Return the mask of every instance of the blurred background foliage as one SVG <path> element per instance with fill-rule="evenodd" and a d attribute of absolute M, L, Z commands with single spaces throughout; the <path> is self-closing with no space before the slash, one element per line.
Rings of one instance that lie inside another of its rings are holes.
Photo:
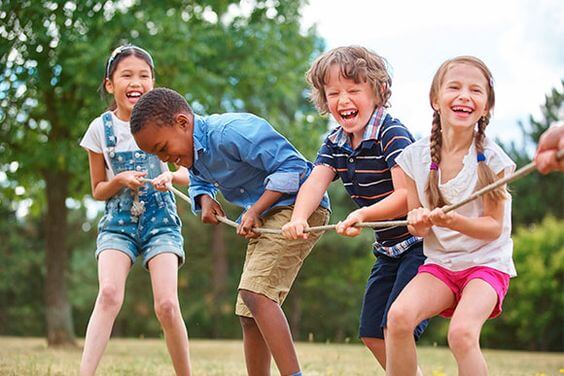
<path fill-rule="evenodd" d="M 3 0 L 0 9 L 0 335 L 45 336 L 52 345 L 74 343 L 75 336 L 83 337 L 97 292 L 97 272 L 94 257 L 96 229 L 100 213 L 92 212 L 87 155 L 77 144 L 91 120 L 103 112 L 106 104 L 96 93 L 103 77 L 105 61 L 115 46 L 128 41 L 151 51 L 156 65 L 156 84 L 181 91 L 199 114 L 244 110 L 266 118 L 311 161 L 329 127 L 328 119 L 320 117 L 308 100 L 304 75 L 311 61 L 326 48 L 316 29 L 300 29 L 300 10 L 305 1 L 254 1 L 249 8 L 238 1 L 219 0 L 197 1 L 17 1 Z M 504 315 L 483 327 L 482 344 L 486 347 L 564 351 L 563 334 L 564 219 L 563 174 L 544 176 L 533 174 L 512 184 L 515 256 L 519 277 L 513 280 L 504 307 Z M 359 238 L 347 239 L 330 232 L 323 236 L 306 262 L 284 307 L 297 340 L 334 341 L 357 341 L 358 317 L 364 285 L 374 260 L 371 250 L 372 234 L 366 230 Z M 233 309 L 246 243 L 227 227 L 202 225 L 184 201 L 178 201 L 188 261 L 179 271 L 179 291 L 183 314 L 192 337 L 215 338 L 238 338 L 242 335 Z M 161 332 L 153 311 L 149 275 L 136 263 L 127 281 L 126 300 L 114 327 L 115 336 L 161 336 Z M 500 143 L 520 167 L 529 161 L 540 134 L 562 114 L 563 87 L 553 88 L 546 97 L 542 118 L 521 125 L 523 142 Z M 332 223 L 343 218 L 355 207 L 338 182 L 329 189 L 333 208 Z M 448 321 L 434 319 L 421 342 L 445 344 Z M 240 210 L 222 202 L 231 218 L 237 217 Z"/>

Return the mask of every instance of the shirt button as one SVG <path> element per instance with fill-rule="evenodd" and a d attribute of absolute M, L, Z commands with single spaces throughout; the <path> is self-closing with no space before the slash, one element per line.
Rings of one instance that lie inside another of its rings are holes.
<path fill-rule="evenodd" d="M 219 187 L 219 183 L 215 182 L 214 185 L 215 187 Z"/>
<path fill-rule="evenodd" d="M 140 156 L 140 155 L 137 151 L 135 154 L 136 159 L 137 158 L 141 157 Z"/>
<path fill-rule="evenodd" d="M 349 158 L 349 162 L 353 163 L 354 162 L 354 158 L 350 157 L 352 158 Z"/>
<path fill-rule="evenodd" d="M 240 193 L 244 193 L 245 191 L 242 187 L 240 190 Z"/>
<path fill-rule="evenodd" d="M 142 167 L 138 165 L 137 167 L 136 165 L 136 170 L 139 171 L 143 168 Z"/>

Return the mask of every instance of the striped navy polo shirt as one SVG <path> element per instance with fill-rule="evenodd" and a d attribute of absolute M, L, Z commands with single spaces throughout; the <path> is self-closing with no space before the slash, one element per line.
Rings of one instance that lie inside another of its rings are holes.
<path fill-rule="evenodd" d="M 365 128 L 362 140 L 356 149 L 352 149 L 351 143 L 348 135 L 340 126 L 334 129 L 325 140 L 317 155 L 316 165 L 325 165 L 333 169 L 336 173 L 335 179 L 341 178 L 347 192 L 359 207 L 369 206 L 378 202 L 393 193 L 393 186 L 391 170 L 396 164 L 395 159 L 403 149 L 415 141 L 408 129 L 398 120 L 392 117 L 382 108 L 377 108 Z M 411 235 L 405 226 L 382 229 L 375 229 L 376 241 L 374 245 L 374 252 L 392 256 L 398 256 L 420 239 Z M 407 217 L 402 217 L 395 220 L 401 220 Z"/>

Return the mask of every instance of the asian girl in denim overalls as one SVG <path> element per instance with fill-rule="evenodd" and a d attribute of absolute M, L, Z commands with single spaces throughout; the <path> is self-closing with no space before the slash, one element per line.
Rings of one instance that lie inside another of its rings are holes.
<path fill-rule="evenodd" d="M 137 46 L 127 44 L 116 48 L 107 60 L 105 72 L 101 87 L 103 93 L 112 94 L 111 112 L 106 112 L 91 122 L 80 144 L 88 152 L 92 197 L 106 202 L 105 214 L 99 223 L 96 254 L 98 273 L 98 294 L 86 330 L 79 374 L 83 376 L 94 376 L 111 336 L 113 326 L 124 301 L 127 277 L 137 256 L 143 256 L 143 265 L 149 272 L 155 313 L 163 331 L 165 343 L 176 375 L 191 375 L 188 337 L 178 297 L 178 266 L 184 262 L 183 240 L 180 232 L 181 228 L 172 194 L 167 191 L 167 185 L 174 183 L 183 187 L 189 184 L 188 171 L 182 166 L 171 172 L 156 157 L 139 150 L 131 134 L 129 122 L 133 107 L 139 98 L 154 87 L 155 74 L 153 59 L 147 51 Z"/>
<path fill-rule="evenodd" d="M 156 255 L 163 252 L 175 253 L 179 258 L 179 265 L 184 262 L 183 239 L 180 233 L 181 223 L 176 211 L 175 199 L 170 191 L 163 192 L 157 191 L 151 184 L 147 184 L 136 192 L 128 188 L 121 189 L 119 193 L 106 201 L 105 214 L 99 223 L 96 256 L 105 249 L 117 249 L 127 254 L 134 263 L 138 255 L 142 255 L 144 260 L 143 265 L 147 269 L 147 262 Z M 162 173 L 160 160 L 154 155 L 145 153 L 142 150 L 115 152 L 116 140 L 111 113 L 107 112 L 102 115 L 104 126 L 105 140 L 111 163 L 111 169 L 116 175 L 123 171 L 147 171 L 146 179 L 153 179 Z"/>

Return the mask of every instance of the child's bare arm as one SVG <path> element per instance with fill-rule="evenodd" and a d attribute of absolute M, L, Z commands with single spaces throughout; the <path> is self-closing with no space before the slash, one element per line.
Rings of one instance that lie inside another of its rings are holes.
<path fill-rule="evenodd" d="M 242 216 L 241 221 L 237 229 L 237 234 L 249 238 L 255 238 L 260 235 L 252 231 L 252 227 L 260 227 L 262 223 L 261 222 L 260 215 L 280 199 L 283 193 L 269 190 L 266 190 L 253 205 L 249 208 L 246 211 Z"/>
<path fill-rule="evenodd" d="M 182 166 L 178 166 L 177 170 L 173 172 L 173 178 L 172 183 L 181 186 L 188 186 L 190 181 L 189 176 L 189 174 L 187 168 Z"/>
<path fill-rule="evenodd" d="M 484 196 L 483 201 L 484 210 L 483 215 L 477 218 L 470 218 L 452 211 L 446 214 L 439 208 L 434 209 L 430 214 L 430 219 L 434 225 L 448 228 L 474 238 L 491 241 L 497 239 L 501 234 L 503 229 L 504 207 L 504 201 L 495 201 Z M 497 177 L 502 178 L 503 172 Z"/>
<path fill-rule="evenodd" d="M 407 212 L 407 197 L 406 178 L 405 174 L 397 164 L 391 170 L 392 179 L 394 190 L 392 194 L 375 204 L 358 209 L 350 213 L 346 219 L 338 224 L 336 229 L 337 233 L 347 236 L 358 236 L 362 229 L 354 227 L 355 223 L 392 219 L 404 216 Z"/>
<path fill-rule="evenodd" d="M 301 187 L 297 196 L 294 208 L 290 222 L 282 227 L 282 232 L 285 237 L 289 239 L 296 239 L 300 238 L 307 239 L 308 234 L 303 231 L 308 228 L 307 220 L 319 205 L 324 195 L 335 176 L 333 169 L 324 165 L 316 165 L 308 178 Z"/>
<path fill-rule="evenodd" d="M 125 171 L 118 174 L 108 181 L 105 168 L 104 155 L 88 150 L 91 184 L 93 198 L 103 201 L 107 200 L 120 191 L 124 186 L 136 190 L 145 184 L 141 180 L 146 174 L 145 172 L 131 171 Z"/>

